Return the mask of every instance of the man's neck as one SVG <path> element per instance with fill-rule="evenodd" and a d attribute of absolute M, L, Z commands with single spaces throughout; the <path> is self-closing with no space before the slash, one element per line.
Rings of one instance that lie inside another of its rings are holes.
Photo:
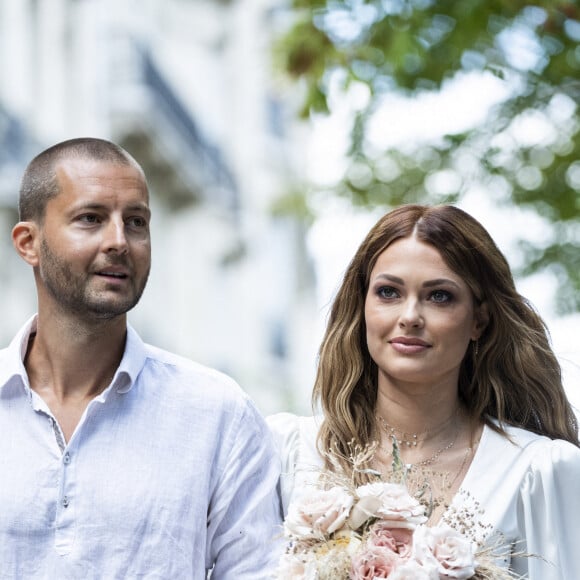
<path fill-rule="evenodd" d="M 122 358 L 126 336 L 126 316 L 119 316 L 112 320 L 89 323 L 70 318 L 43 316 L 39 313 L 36 333 L 30 340 L 25 362 L 31 387 L 40 394 L 50 392 L 52 397 L 63 402 L 67 399 L 90 399 L 100 393 L 110 382 Z"/>

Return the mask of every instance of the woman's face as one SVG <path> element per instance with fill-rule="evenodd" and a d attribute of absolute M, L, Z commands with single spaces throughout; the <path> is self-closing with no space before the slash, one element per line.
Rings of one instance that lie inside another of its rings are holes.
<path fill-rule="evenodd" d="M 479 338 L 487 320 L 484 308 L 476 308 L 471 291 L 463 280 L 447 266 L 437 249 L 412 237 L 396 241 L 383 251 L 372 270 L 365 305 L 365 317 L 368 349 L 379 370 L 379 385 L 411 384 L 428 387 L 443 383 L 454 389 L 457 385 L 460 365 L 470 341 Z"/>

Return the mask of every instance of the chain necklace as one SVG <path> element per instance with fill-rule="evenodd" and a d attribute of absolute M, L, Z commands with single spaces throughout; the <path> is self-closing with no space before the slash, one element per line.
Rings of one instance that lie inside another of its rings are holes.
<path fill-rule="evenodd" d="M 438 469 L 438 460 L 445 453 L 458 444 L 461 429 L 460 425 L 456 425 L 455 433 L 451 441 L 437 450 L 431 457 L 414 463 L 403 463 L 404 478 L 410 492 L 414 496 L 425 506 L 428 517 L 439 517 L 441 509 L 448 507 L 456 490 L 455 486 L 464 472 L 477 447 L 477 443 L 473 443 L 465 449 L 457 459 L 456 467 L 449 465 L 447 469 L 442 470 Z M 381 472 L 386 473 L 388 478 L 395 474 L 395 468 L 393 464 L 384 472 L 382 467 L 378 468 Z M 381 444 L 381 448 L 389 454 L 393 454 L 387 450 Z"/>
<path fill-rule="evenodd" d="M 455 444 L 457 437 L 459 429 L 456 429 L 454 437 L 451 442 L 437 450 L 432 456 L 424 460 L 415 463 L 409 464 L 405 464 L 408 469 L 414 467 L 424 467 L 432 464 L 436 462 L 439 458 L 441 454 L 451 449 Z"/>
<path fill-rule="evenodd" d="M 467 462 L 468 458 L 469 458 L 473 451 L 473 447 L 468 447 L 465 452 L 464 456 L 459 468 L 455 474 L 452 480 L 447 484 L 448 489 L 452 489 L 454 485 L 463 471 Z"/>
<path fill-rule="evenodd" d="M 383 429 L 388 436 L 396 438 L 398 443 L 407 447 L 416 447 L 418 442 L 424 441 L 427 437 L 419 439 L 419 435 L 425 435 L 429 434 L 429 429 L 421 433 L 407 433 L 399 430 L 388 424 L 382 416 L 377 415 Z M 396 435 L 399 433 L 400 437 Z"/>
<path fill-rule="evenodd" d="M 417 444 L 426 441 L 430 436 L 432 437 L 440 433 L 457 414 L 457 409 L 442 423 L 434 430 L 429 429 L 416 433 L 409 433 L 399 430 L 388 423 L 382 416 L 377 414 L 376 416 L 386 434 L 390 437 L 396 439 L 399 446 L 404 446 L 408 448 L 415 448 Z"/>
<path fill-rule="evenodd" d="M 460 429 L 460 425 L 458 421 L 455 425 L 455 431 L 452 440 L 435 451 L 430 457 L 414 463 L 404 463 L 407 472 L 414 468 L 424 468 L 437 462 L 441 455 L 453 448 L 457 440 Z M 394 433 L 397 430 L 391 426 L 379 415 L 377 415 L 385 431 L 394 444 L 391 450 L 386 449 L 382 444 L 381 447 L 388 455 L 393 455 L 393 451 L 396 445 L 400 449 L 401 445 L 398 439 Z M 432 434 L 432 438 L 437 434 L 442 432 L 452 419 L 457 415 L 458 409 L 456 409 L 452 415 L 437 427 L 437 428 Z M 416 448 L 417 441 L 424 441 L 428 438 L 419 439 L 418 434 L 412 434 L 416 437 L 413 440 L 405 442 L 407 448 Z M 423 433 L 430 433 L 432 431 L 428 430 Z"/>

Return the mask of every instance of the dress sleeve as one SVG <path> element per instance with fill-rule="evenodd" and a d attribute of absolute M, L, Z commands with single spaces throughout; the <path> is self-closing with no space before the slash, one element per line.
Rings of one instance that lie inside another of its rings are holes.
<path fill-rule="evenodd" d="M 279 559 L 282 549 L 282 525 L 276 488 L 280 471 L 279 460 L 271 434 L 264 420 L 254 406 L 248 400 L 245 406 L 229 425 L 228 434 L 223 436 L 220 447 L 223 451 L 223 458 L 218 465 L 211 466 L 218 472 L 216 488 L 208 505 L 208 561 L 214 563 L 211 578 L 222 580 L 263 580 L 270 579 Z"/>
<path fill-rule="evenodd" d="M 530 556 L 512 559 L 513 570 L 531 580 L 563 580 L 580 578 L 580 449 L 567 442 L 559 440 L 550 442 L 549 447 L 536 455 L 522 484 L 518 508 L 521 531 L 526 545 L 520 548 Z"/>
<path fill-rule="evenodd" d="M 296 468 L 299 462 L 300 432 L 299 417 L 290 413 L 279 413 L 268 417 L 267 416 L 266 421 L 273 435 L 275 444 L 281 460 L 281 474 L 278 486 L 280 498 L 282 515 L 285 516 L 294 491 L 295 485 Z"/>

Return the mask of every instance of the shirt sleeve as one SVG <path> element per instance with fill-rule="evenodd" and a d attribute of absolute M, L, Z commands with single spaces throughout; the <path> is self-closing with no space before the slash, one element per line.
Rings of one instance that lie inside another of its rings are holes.
<path fill-rule="evenodd" d="M 580 578 L 580 492 L 579 488 L 580 476 L 580 449 L 566 441 L 551 441 L 550 447 L 536 457 L 521 487 L 518 510 L 522 536 L 525 540 L 525 546 L 515 546 L 515 552 L 523 551 L 525 556 L 512 558 L 512 570 L 532 580 L 558 580 Z"/>
<path fill-rule="evenodd" d="M 214 467 L 218 470 L 216 486 L 210 502 L 208 516 L 208 562 L 213 563 L 212 580 L 260 580 L 272 577 L 283 549 L 282 539 L 282 524 L 276 487 L 278 482 L 280 467 L 271 434 L 263 419 L 253 405 L 248 401 L 244 409 L 232 422 L 221 444 L 228 450 L 223 457 L 223 465 Z"/>

